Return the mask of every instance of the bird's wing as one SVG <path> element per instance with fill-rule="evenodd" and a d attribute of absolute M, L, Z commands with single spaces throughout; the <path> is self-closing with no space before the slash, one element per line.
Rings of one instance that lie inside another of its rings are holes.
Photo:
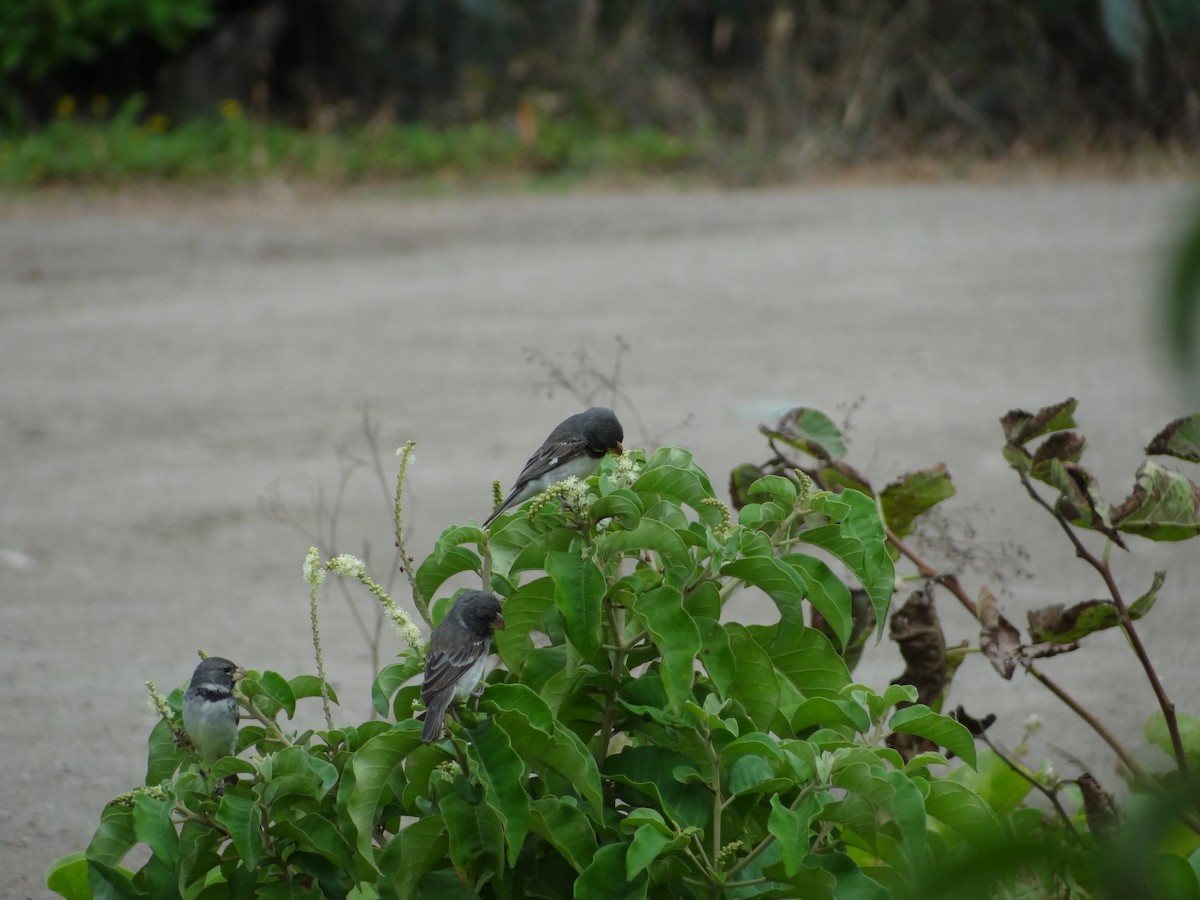
<path fill-rule="evenodd" d="M 466 672 L 488 651 L 490 643 L 490 635 L 484 638 L 471 640 L 449 650 L 431 648 L 421 688 L 421 695 L 428 705 L 430 697 L 444 690 L 453 690 L 456 682 Z"/>
<path fill-rule="evenodd" d="M 515 482 L 513 493 L 517 493 L 528 484 L 550 473 L 565 461 L 575 458 L 586 451 L 586 444 L 583 434 L 577 434 L 560 437 L 553 434 L 526 463 Z"/>
<path fill-rule="evenodd" d="M 586 442 L 582 434 L 577 429 L 566 427 L 568 423 L 562 423 L 527 461 L 511 490 L 500 505 L 491 513 L 484 523 L 485 528 L 504 511 L 514 504 L 527 498 L 526 489 L 533 483 L 543 478 L 566 462 L 586 453 Z"/>

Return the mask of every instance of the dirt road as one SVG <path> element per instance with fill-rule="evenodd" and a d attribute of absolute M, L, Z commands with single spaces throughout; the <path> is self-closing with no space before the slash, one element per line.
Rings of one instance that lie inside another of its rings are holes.
<path fill-rule="evenodd" d="M 313 537 L 263 514 L 263 499 L 275 498 L 311 525 L 314 498 L 336 495 L 341 444 L 361 452 L 359 422 L 368 407 L 385 456 L 409 437 L 418 442 L 409 506 L 413 549 L 422 555 L 443 526 L 487 513 L 493 477 L 507 483 L 548 428 L 581 404 L 562 390 L 547 398 L 529 348 L 572 366 L 577 349 L 609 369 L 619 335 L 629 344 L 619 375 L 629 445 L 658 440 L 688 446 L 721 486 L 733 464 L 766 456 L 756 425 L 790 404 L 816 405 L 839 419 L 853 402 L 851 460 L 881 484 L 909 469 L 945 460 L 960 491 L 946 507 L 955 528 L 972 527 L 981 552 L 973 569 L 933 545 L 930 557 L 961 570 L 970 591 L 989 581 L 1017 623 L 1029 607 L 1102 595 L 1102 585 L 1074 559 L 1052 525 L 1024 496 L 999 455 L 1001 413 L 1077 396 L 1091 463 L 1111 500 L 1125 496 L 1145 442 L 1170 418 L 1191 410 L 1159 357 L 1149 302 L 1163 244 L 1190 192 L 1180 182 L 831 187 L 766 191 L 495 196 L 479 199 L 348 198 L 300 201 L 279 193 L 213 201 L 177 197 L 22 203 L 0 218 L 0 668 L 5 693 L 0 741 L 0 897 L 44 897 L 43 872 L 57 855 L 85 847 L 106 800 L 140 782 L 152 719 L 142 681 L 173 687 L 189 676 L 197 648 L 290 675 L 312 670 L 302 558 Z M 1145 640 L 1184 710 L 1200 692 L 1192 647 L 1200 558 L 1194 546 L 1135 543 L 1133 554 L 1116 556 L 1122 585 L 1135 597 L 1160 567 L 1170 570 L 1160 604 L 1145 624 Z M 1084 758 L 1103 783 L 1114 782 L 1111 756 L 1028 678 L 1004 683 L 976 656 L 964 666 L 953 698 L 974 711 L 999 713 L 998 735 L 1014 745 L 1030 712 L 1044 717 L 1043 739 Z M 1046 668 L 1136 745 L 1153 697 L 1118 636 L 1111 635 Z M 342 598 L 330 592 L 322 607 L 326 656 L 348 720 L 367 710 L 370 654 Z M 337 547 L 385 563 L 391 551 L 389 503 L 367 471 L 352 476 L 338 524 Z M 857 674 L 879 688 L 903 668 L 886 641 Z M 943 601 L 948 641 L 975 637 L 970 621 Z M 765 602 L 743 601 L 741 616 L 767 615 Z"/>

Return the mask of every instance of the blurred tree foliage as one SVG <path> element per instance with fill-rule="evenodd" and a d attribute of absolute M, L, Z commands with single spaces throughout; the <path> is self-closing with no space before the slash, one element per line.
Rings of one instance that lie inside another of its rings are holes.
<path fill-rule="evenodd" d="M 896 151 L 1007 150 L 1017 139 L 1045 149 L 1079 145 L 1124 146 L 1145 138 L 1200 141 L 1200 2 L 1193 0 L 564 0 L 89 0 L 85 3 L 7 0 L 0 7 L 0 88 L 9 125 L 26 126 L 50 117 L 60 96 L 148 94 L 153 107 L 177 119 L 215 111 L 221 99 L 236 98 L 257 114 L 322 128 L 367 121 L 418 120 L 444 124 L 515 115 L 517 120 L 568 114 L 604 127 L 649 125 L 675 132 L 732 134 L 765 141 L 814 139 L 828 152 L 854 159 Z"/>

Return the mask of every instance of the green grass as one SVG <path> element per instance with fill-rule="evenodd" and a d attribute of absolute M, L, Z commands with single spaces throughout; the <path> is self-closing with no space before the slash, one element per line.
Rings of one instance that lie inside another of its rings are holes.
<path fill-rule="evenodd" d="M 12 187 L 63 184 L 101 185 L 143 180 L 182 182 L 251 182 L 270 177 L 345 184 L 382 179 L 441 177 L 467 179 L 513 175 L 560 177 L 611 173 L 668 174 L 703 168 L 709 142 L 702 138 L 677 137 L 650 128 L 607 132 L 578 122 L 555 120 L 539 121 L 535 134 L 523 141 L 509 125 L 483 123 L 439 129 L 419 124 L 397 124 L 319 132 L 247 119 L 236 105 L 222 108 L 223 116 L 171 125 L 161 116 L 144 117 L 133 103 L 111 118 L 98 120 L 61 116 L 39 131 L 20 133 L 0 131 L 0 186 Z"/>

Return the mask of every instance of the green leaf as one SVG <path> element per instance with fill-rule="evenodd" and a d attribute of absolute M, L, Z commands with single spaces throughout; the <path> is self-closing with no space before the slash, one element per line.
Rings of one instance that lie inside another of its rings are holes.
<path fill-rule="evenodd" d="M 770 797 L 771 810 L 767 823 L 769 832 L 776 837 L 781 851 L 785 874 L 790 877 L 796 875 L 802 867 L 811 846 L 809 831 L 812 820 L 830 803 L 829 795 L 822 791 L 808 795 L 793 809 L 784 806 L 777 794 Z"/>
<path fill-rule="evenodd" d="M 976 754 L 974 740 L 969 731 L 958 721 L 931 711 L 928 707 L 922 704 L 917 704 L 897 711 L 891 718 L 889 725 L 893 731 L 922 737 L 946 748 L 960 757 L 973 768 L 976 764 Z"/>
<path fill-rule="evenodd" d="M 595 501 L 589 510 L 589 517 L 592 523 L 597 523 L 606 518 L 612 518 L 616 527 L 626 531 L 635 530 L 640 522 L 644 507 L 642 498 L 631 490 L 621 489 Z"/>
<path fill-rule="evenodd" d="M 1168 455 L 1195 463 L 1200 462 L 1200 412 L 1176 419 L 1163 428 L 1151 441 L 1144 452 L 1149 455 Z"/>
<path fill-rule="evenodd" d="M 648 460 L 631 489 L 645 500 L 648 509 L 659 496 L 673 501 L 675 505 L 687 505 L 696 511 L 701 521 L 709 525 L 716 524 L 720 518 L 719 511 L 702 503 L 702 499 L 714 497 L 711 483 L 706 473 L 694 463 L 692 453 L 679 447 L 660 447 Z"/>
<path fill-rule="evenodd" d="M 685 834 L 673 835 L 663 832 L 660 826 L 653 824 L 643 824 L 636 829 L 632 840 L 628 846 L 625 863 L 625 877 L 628 882 L 635 883 L 639 876 L 665 851 L 677 849 L 686 845 L 689 839 Z"/>
<path fill-rule="evenodd" d="M 1184 713 L 1176 712 L 1176 719 L 1185 754 L 1190 770 L 1200 770 L 1200 718 Z M 1157 746 L 1172 759 L 1176 758 L 1174 748 L 1163 712 L 1157 711 L 1148 717 L 1144 727 L 1144 733 L 1147 741 Z"/>
<path fill-rule="evenodd" d="M 508 733 L 490 720 L 486 720 L 471 731 L 470 755 L 474 763 L 474 773 L 484 786 L 486 803 L 498 814 L 508 851 L 508 865 L 514 866 L 525 838 L 531 813 L 530 798 L 523 784 L 525 768 L 521 758 L 514 749 Z"/>
<path fill-rule="evenodd" d="M 88 860 L 88 885 L 95 900 L 144 900 L 145 895 L 134 886 L 131 873 L 120 867 L 96 860 Z"/>
<path fill-rule="evenodd" d="M 904 474 L 884 488 L 879 496 L 884 518 L 893 532 L 901 538 L 911 533 L 914 520 L 940 502 L 954 495 L 955 489 L 945 464 L 939 462 L 933 466 Z"/>
<path fill-rule="evenodd" d="M 614 843 L 601 848 L 595 855 L 591 863 L 575 883 L 573 897 L 577 900 L 641 900 L 647 896 L 648 876 L 643 870 L 634 879 L 627 878 L 627 855 L 630 845 L 622 843 Z"/>
<path fill-rule="evenodd" d="M 850 680 L 848 669 L 826 636 L 816 629 L 804 628 L 789 630 L 751 626 L 747 631 L 768 655 L 774 667 L 806 697 L 819 696 L 837 697 Z"/>
<path fill-rule="evenodd" d="M 671 710 L 676 713 L 680 712 L 685 701 L 691 698 L 694 663 L 701 650 L 701 639 L 695 622 L 682 606 L 682 594 L 675 587 L 663 586 L 634 598 L 633 612 L 645 625 L 651 639 L 661 654 L 661 676 Z"/>
<path fill-rule="evenodd" d="M 138 841 L 147 845 L 158 859 L 169 868 L 173 868 L 177 865 L 179 857 L 179 838 L 171 813 L 174 806 L 174 799 L 155 799 L 145 794 L 140 793 L 135 796 L 132 817 L 135 835 Z"/>
<path fill-rule="evenodd" d="M 695 567 L 695 562 L 687 545 L 676 530 L 647 514 L 640 521 L 637 527 L 630 531 L 607 531 L 596 539 L 597 556 L 602 561 L 612 560 L 631 551 L 639 554 L 647 549 L 657 553 L 661 563 L 667 574 L 676 584 L 681 585 L 689 579 Z"/>
<path fill-rule="evenodd" d="M 102 814 L 100 824 L 86 850 L 86 855 L 89 862 L 97 862 L 115 866 L 120 862 L 137 841 L 134 830 L 132 808 L 118 804 L 106 806 Z"/>
<path fill-rule="evenodd" d="M 638 747 L 626 747 L 620 752 L 607 758 L 604 763 L 604 776 L 619 783 L 632 786 L 659 803 L 663 811 L 678 828 L 691 826 L 703 828 L 707 824 L 711 811 L 711 793 L 705 785 L 694 783 L 680 783 L 678 774 L 697 772 L 690 760 L 684 755 L 660 746 Z M 674 773 L 674 777 L 667 777 L 666 773 Z"/>
<path fill-rule="evenodd" d="M 522 585 L 519 590 L 505 598 L 503 605 L 503 613 L 506 625 L 505 629 L 495 632 L 494 639 L 498 655 L 510 672 L 520 677 L 534 647 L 530 632 L 544 630 L 543 622 L 548 610 L 555 607 L 555 581 L 550 577 L 543 577 Z"/>
<path fill-rule="evenodd" d="M 801 603 L 808 591 L 808 586 L 801 570 L 774 556 L 738 559 L 726 564 L 721 570 L 722 576 L 738 578 L 748 585 L 759 588 L 771 598 L 780 612 L 781 621 L 791 628 L 803 628 L 803 614 Z M 850 626 L 848 609 L 838 618 L 836 608 L 833 613 L 838 620 L 834 628 L 840 627 L 839 635 L 848 635 Z"/>
<path fill-rule="evenodd" d="M 271 829 L 272 834 L 293 840 L 304 850 L 316 853 L 327 859 L 346 873 L 354 873 L 356 868 L 353 851 L 349 844 L 333 822 L 322 813 L 312 812 L 295 819 L 276 823 Z"/>
<path fill-rule="evenodd" d="M 81 852 L 76 852 L 62 857 L 55 861 L 47 872 L 46 887 L 67 900 L 92 900 L 92 893 L 88 886 L 86 856 Z"/>
<path fill-rule="evenodd" d="M 478 554 L 463 547 L 453 546 L 432 554 L 419 566 L 416 575 L 417 587 L 425 598 L 433 598 L 439 589 L 449 578 L 463 571 L 480 572 L 482 564 Z"/>
<path fill-rule="evenodd" d="M 727 632 L 716 618 L 702 617 L 696 616 L 694 621 L 701 639 L 700 661 L 721 698 L 728 698 L 736 677 L 736 662 L 730 644 Z"/>
<path fill-rule="evenodd" d="M 563 552 L 551 552 L 546 556 L 545 571 L 554 581 L 556 604 L 562 616 L 568 639 L 584 659 L 590 660 L 598 653 L 601 642 L 602 603 L 607 586 L 604 576 L 596 564 L 575 554 Z"/>
<path fill-rule="evenodd" d="M 352 778 L 347 779 L 345 770 L 338 800 L 355 831 L 355 846 L 362 860 L 374 867 L 374 853 L 373 836 L 381 799 L 393 773 L 413 750 L 421 746 L 421 723 L 415 720 L 407 720 L 397 724 L 387 731 L 370 739 L 356 752 L 347 768 Z"/>
<path fill-rule="evenodd" d="M 449 843 L 445 824 L 439 814 L 429 814 L 415 821 L 390 840 L 384 848 L 379 860 L 379 868 L 385 879 L 393 885 L 398 898 L 416 897 L 418 884 L 425 873 L 444 860 Z"/>
<path fill-rule="evenodd" d="M 878 633 L 882 634 L 895 579 L 894 565 L 888 553 L 883 524 L 874 500 L 861 492 L 847 489 L 836 497 L 826 494 L 814 495 L 812 505 L 815 510 L 824 514 L 836 523 L 799 532 L 797 536 L 800 540 L 825 550 L 845 563 L 869 595 L 876 617 Z"/>
<path fill-rule="evenodd" d="M 796 407 L 784 413 L 774 427 L 760 426 L 760 431 L 772 440 L 777 440 L 823 461 L 839 458 L 846 454 L 846 446 L 841 432 L 825 414 L 816 409 L 805 407 Z"/>
<path fill-rule="evenodd" d="M 996 845 L 1004 838 L 1004 830 L 992 809 L 974 792 L 960 784 L 944 779 L 934 779 L 929 784 L 929 790 L 924 802 L 927 814 L 950 827 L 953 833 L 962 837 L 983 852 Z"/>
<path fill-rule="evenodd" d="M 322 697 L 321 679 L 315 675 L 305 674 L 294 677 L 288 682 L 293 695 L 296 700 L 308 698 L 318 698 Z M 332 703 L 337 704 L 338 698 L 332 687 L 326 682 L 326 693 Z"/>
<path fill-rule="evenodd" d="M 1036 413 L 1029 413 L 1022 410 L 1012 410 L 1000 419 L 1006 442 L 1019 446 L 1043 435 L 1076 427 L 1076 423 L 1073 416 L 1077 403 L 1073 397 L 1066 400 L 1043 408 Z"/>
<path fill-rule="evenodd" d="M 509 735 L 514 745 L 519 746 L 525 758 L 542 762 L 565 777 L 596 810 L 602 807 L 603 800 L 600 775 L 595 760 L 580 738 L 558 721 L 545 701 L 528 686 L 521 684 L 497 684 L 489 687 L 481 707 L 493 713 L 493 718 Z"/>
<path fill-rule="evenodd" d="M 727 780 L 727 789 L 730 796 L 738 796 L 769 793 L 774 794 L 779 791 L 785 790 L 793 784 L 791 778 L 777 777 L 774 770 L 768 761 L 756 756 L 744 755 L 737 758 L 729 770 Z"/>
<path fill-rule="evenodd" d="M 826 727 L 841 726 L 849 728 L 854 732 L 865 734 L 870 731 L 871 721 L 865 709 L 849 699 L 818 696 L 809 698 L 803 702 L 792 717 L 791 722 L 792 728 L 797 734 L 814 726 Z"/>
<path fill-rule="evenodd" d="M 253 799 L 236 795 L 231 793 L 226 793 L 222 797 L 214 819 L 226 829 L 244 865 L 249 869 L 253 869 L 257 864 L 262 852 L 261 813 L 257 804 Z"/>
<path fill-rule="evenodd" d="M 295 697 L 287 680 L 277 673 L 270 671 L 259 672 L 250 671 L 240 683 L 240 689 L 246 696 L 254 699 L 259 709 L 269 717 L 273 717 L 281 710 L 287 711 L 289 719 L 294 717 Z"/>
<path fill-rule="evenodd" d="M 588 817 L 573 803 L 557 797 L 543 797 L 533 802 L 530 830 L 555 848 L 576 871 L 582 873 L 590 863 L 597 850 L 596 836 Z"/>
<path fill-rule="evenodd" d="M 504 863 L 501 851 L 504 845 L 505 836 L 495 809 L 489 804 L 462 796 L 468 787 L 461 781 L 456 791 L 442 798 L 439 805 L 449 841 L 450 858 L 458 872 L 458 878 L 472 882 L 484 871 L 501 872 Z"/>
<path fill-rule="evenodd" d="M 160 718 L 154 726 L 148 739 L 148 759 L 145 785 L 158 785 L 170 778 L 180 766 L 189 759 L 188 752 L 175 741 L 175 731 L 166 721 Z"/>
<path fill-rule="evenodd" d="M 786 509 L 790 510 L 795 505 L 797 494 L 797 486 L 793 480 L 779 475 L 765 475 L 760 478 L 749 487 L 748 494 L 749 498 L 760 497 L 765 497 L 776 500 Z"/>
<path fill-rule="evenodd" d="M 1148 460 L 1138 470 L 1134 490 L 1123 503 L 1111 509 L 1111 523 L 1117 530 L 1160 541 L 1184 540 L 1200 533 L 1200 488 L 1181 474 L 1161 467 Z"/>
<path fill-rule="evenodd" d="M 804 554 L 794 553 L 781 557 L 784 563 L 793 567 L 800 573 L 807 586 L 807 599 L 821 615 L 843 648 L 849 646 L 855 635 L 856 628 L 854 620 L 854 599 L 851 591 L 823 561 Z M 859 631 L 869 630 L 869 625 L 858 625 Z M 866 603 L 863 602 L 863 614 L 867 613 Z"/>
<path fill-rule="evenodd" d="M 736 623 L 730 623 L 724 626 L 736 664 L 735 680 L 730 693 L 740 701 L 757 730 L 770 731 L 780 700 L 780 690 L 771 658 L 754 640 L 744 626 Z"/>
<path fill-rule="evenodd" d="M 423 670 L 423 665 L 419 656 L 413 652 L 405 655 L 400 662 L 389 664 L 379 671 L 372 683 L 371 688 L 372 703 L 375 710 L 380 716 L 386 716 L 389 711 L 391 698 L 397 690 Z M 507 623 L 507 605 L 505 611 Z"/>

